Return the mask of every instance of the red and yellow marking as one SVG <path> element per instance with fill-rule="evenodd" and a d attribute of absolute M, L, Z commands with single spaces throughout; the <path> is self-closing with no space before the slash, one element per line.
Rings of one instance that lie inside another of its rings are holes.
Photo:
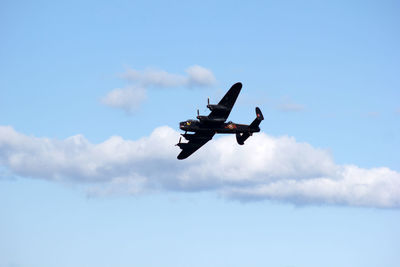
<path fill-rule="evenodd" d="M 235 129 L 238 127 L 234 124 L 229 124 L 225 127 L 231 129 Z"/>

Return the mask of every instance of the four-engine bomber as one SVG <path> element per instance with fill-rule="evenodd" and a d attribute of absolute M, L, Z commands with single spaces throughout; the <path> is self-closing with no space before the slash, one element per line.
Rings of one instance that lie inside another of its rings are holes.
<path fill-rule="evenodd" d="M 250 125 L 240 124 L 234 123 L 230 121 L 226 123 L 226 121 L 241 90 L 242 84 L 239 82 L 234 84 L 221 100 L 218 104 L 210 104 L 208 99 L 207 109 L 208 107 L 211 112 L 208 116 L 201 116 L 197 110 L 197 120 L 189 120 L 180 122 L 180 129 L 185 131 L 185 133 L 180 135 L 190 142 L 185 143 L 181 143 L 182 137 L 177 144 L 182 150 L 177 159 L 184 159 L 188 157 L 210 140 L 216 133 L 227 134 L 236 134 L 236 137 L 238 144 L 243 145 L 245 140 L 251 136 L 255 132 L 259 132 L 260 130 L 259 125 L 264 118 L 260 109 L 256 106 L 256 117 Z M 187 132 L 195 132 L 189 135 Z"/>

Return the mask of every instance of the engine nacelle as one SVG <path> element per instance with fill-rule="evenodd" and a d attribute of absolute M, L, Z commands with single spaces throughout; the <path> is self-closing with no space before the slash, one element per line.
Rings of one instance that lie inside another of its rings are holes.
<path fill-rule="evenodd" d="M 201 122 L 208 123 L 222 123 L 226 120 L 223 118 L 210 118 L 207 116 L 199 116 L 201 115 L 197 116 L 197 120 L 198 118 Z"/>
<path fill-rule="evenodd" d="M 208 108 L 212 111 L 217 110 L 227 110 L 229 109 L 225 106 L 216 104 L 208 104 L 207 107 Z"/>
<path fill-rule="evenodd" d="M 196 146 L 195 144 L 191 143 L 179 143 L 175 145 L 179 146 L 179 148 L 183 149 L 188 148 L 192 148 Z"/>
<path fill-rule="evenodd" d="M 193 134 L 189 134 L 185 133 L 186 134 L 181 134 L 181 136 L 183 136 L 186 140 L 190 141 L 191 140 L 202 140 L 209 139 L 209 137 L 207 136 L 201 136 Z"/>

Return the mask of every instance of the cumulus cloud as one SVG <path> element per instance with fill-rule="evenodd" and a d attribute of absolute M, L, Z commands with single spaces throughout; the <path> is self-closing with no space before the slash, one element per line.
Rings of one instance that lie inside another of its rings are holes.
<path fill-rule="evenodd" d="M 186 83 L 190 86 L 210 86 L 214 84 L 215 84 L 216 80 L 212 72 L 209 70 L 205 68 L 198 65 L 194 65 L 186 69 L 187 75 L 188 73 L 187 81 Z"/>
<path fill-rule="evenodd" d="M 115 108 L 124 109 L 128 114 L 138 109 L 143 101 L 146 99 L 146 91 L 144 88 L 136 86 L 130 86 L 123 88 L 118 88 L 114 89 L 101 99 L 101 102 L 105 105 Z"/>
<path fill-rule="evenodd" d="M 225 136 L 209 142 L 206 146 L 185 161 L 178 161 L 176 157 L 180 150 L 175 145 L 180 134 L 167 126 L 156 128 L 151 135 L 134 141 L 114 136 L 99 144 L 93 144 L 79 134 L 63 140 L 31 137 L 17 132 L 12 127 L 0 126 L 0 165 L 17 176 L 40 178 L 49 180 L 80 183 L 86 185 L 91 194 L 144 194 L 150 192 L 175 191 L 212 191 L 229 198 L 242 201 L 267 200 L 282 201 L 297 204 L 332 204 L 358 206 L 396 208 L 400 208 L 400 173 L 384 167 L 368 169 L 361 168 L 353 165 L 337 165 L 327 151 L 313 147 L 309 144 L 297 142 L 292 136 L 273 137 L 261 132 L 247 140 L 245 147 L 237 145 L 234 136 Z"/>
<path fill-rule="evenodd" d="M 128 69 L 125 73 L 121 74 L 121 77 L 130 81 L 141 85 L 145 87 L 153 86 L 166 88 L 173 87 L 179 87 L 183 86 L 190 87 L 203 87 L 210 86 L 214 85 L 216 81 L 215 77 L 211 71 L 203 67 L 198 65 L 194 65 L 187 68 L 185 71 L 187 75 L 174 74 L 163 70 L 153 69 L 146 69 L 142 71 L 133 69 Z"/>
<path fill-rule="evenodd" d="M 209 70 L 199 65 L 189 66 L 186 70 L 187 75 L 174 74 L 163 70 L 151 69 L 146 69 L 142 71 L 133 69 L 129 69 L 120 75 L 121 78 L 129 82 L 129 86 L 122 88 L 118 88 L 114 89 L 101 98 L 101 103 L 107 106 L 124 110 L 129 114 L 138 109 L 146 98 L 148 88 L 153 87 L 168 88 L 185 87 L 189 88 L 196 87 L 206 87 L 214 85 L 216 81 L 214 74 Z"/>

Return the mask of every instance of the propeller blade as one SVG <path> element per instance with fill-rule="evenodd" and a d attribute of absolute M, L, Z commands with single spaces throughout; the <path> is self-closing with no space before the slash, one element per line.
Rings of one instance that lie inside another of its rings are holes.
<path fill-rule="evenodd" d="M 178 146 L 181 142 L 181 140 L 182 136 L 181 138 L 180 136 L 179 141 L 175 146 Z"/>
<path fill-rule="evenodd" d="M 197 116 L 201 116 L 199 114 L 199 109 L 197 109 Z"/>
<path fill-rule="evenodd" d="M 207 102 L 209 106 L 210 104 L 210 99 L 208 97 Z"/>

